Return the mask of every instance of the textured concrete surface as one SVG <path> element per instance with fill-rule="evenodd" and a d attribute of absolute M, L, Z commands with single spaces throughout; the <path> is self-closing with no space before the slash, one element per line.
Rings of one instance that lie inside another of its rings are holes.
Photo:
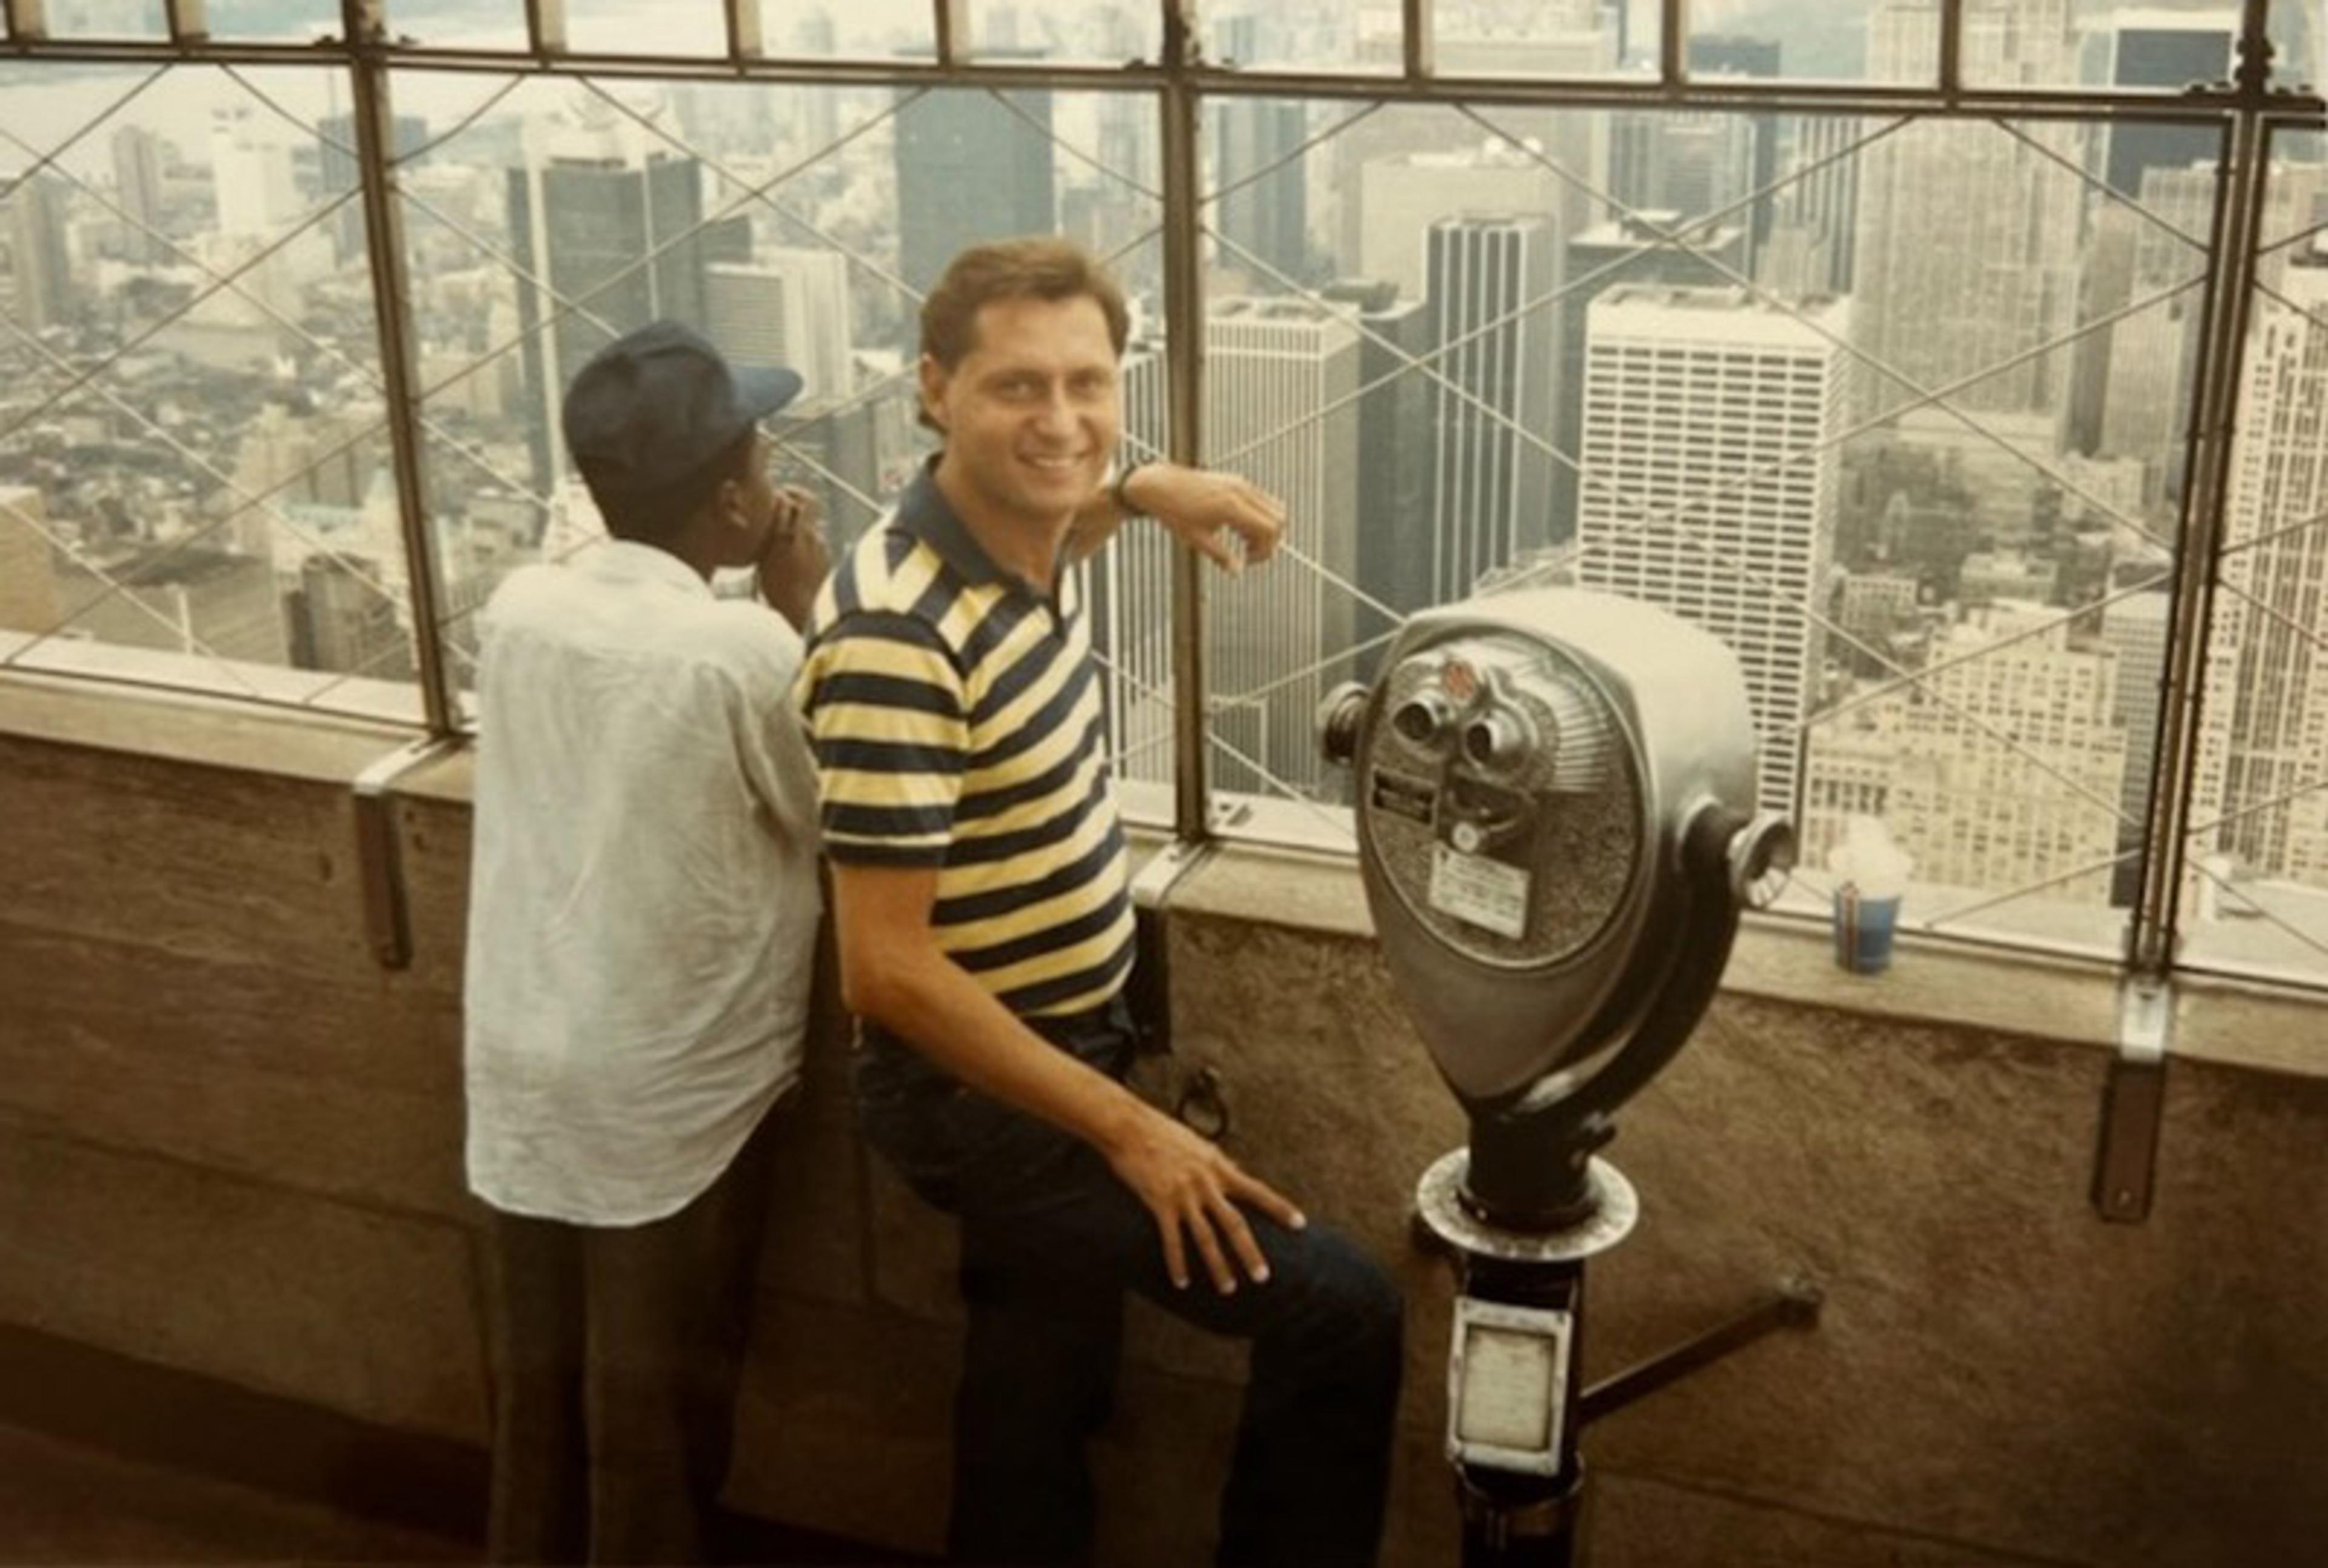
<path fill-rule="evenodd" d="M 122 1154 L 34 1134 L 0 1135 L 0 1320 L 326 1406 L 399 1429 L 481 1441 L 485 1422 L 483 1375 L 474 1319 L 471 1233 L 448 1222 L 380 1213 L 164 1160 Z"/>
<path fill-rule="evenodd" d="M 0 1426 L 0 1563 L 32 1565 L 307 1562 L 402 1563 L 475 1561 L 474 1545 L 361 1518 L 248 1488 L 134 1462 L 10 1427 Z"/>

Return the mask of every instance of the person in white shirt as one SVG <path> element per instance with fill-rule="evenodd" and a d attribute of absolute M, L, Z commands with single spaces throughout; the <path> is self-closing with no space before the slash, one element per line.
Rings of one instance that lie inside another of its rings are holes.
<path fill-rule="evenodd" d="M 586 364 L 567 393 L 562 421 L 567 445 L 614 537 L 568 563 L 521 567 L 501 585 L 483 613 L 465 1012 L 468 1182 L 491 1208 L 487 1330 L 495 1397 L 489 1553 L 499 1562 L 700 1562 L 725 1470 L 765 1197 L 769 1111 L 800 1076 L 821 908 L 813 765 L 786 695 L 803 660 L 799 631 L 830 562 L 812 503 L 773 483 L 762 421 L 798 393 L 790 370 L 735 370 L 693 332 L 665 322 L 622 336 Z M 755 567 L 762 603 L 715 596 L 714 570 Z"/>

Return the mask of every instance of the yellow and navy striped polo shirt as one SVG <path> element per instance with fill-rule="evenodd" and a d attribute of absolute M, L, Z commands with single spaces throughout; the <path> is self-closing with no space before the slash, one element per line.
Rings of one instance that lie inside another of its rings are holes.
<path fill-rule="evenodd" d="M 1018 1016 L 1052 1017 L 1096 1008 L 1122 987 L 1134 951 L 1126 850 L 1105 755 L 1103 701 L 1075 574 L 1061 571 L 1056 598 L 1047 598 L 995 565 L 952 509 L 925 468 L 907 489 L 893 515 L 848 552 L 819 596 L 796 695 L 806 718 L 820 778 L 824 850 L 838 863 L 938 868 L 933 928 L 941 948 Z"/>

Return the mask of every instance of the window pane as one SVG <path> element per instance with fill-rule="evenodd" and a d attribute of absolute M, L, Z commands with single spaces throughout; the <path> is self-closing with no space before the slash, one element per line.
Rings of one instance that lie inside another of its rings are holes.
<path fill-rule="evenodd" d="M 1396 72 L 1403 69 L 1401 5 L 1378 0 L 1322 0 L 1310 5 L 1279 5 L 1262 0 L 1209 0 L 1197 8 L 1202 56 L 1210 62 L 1265 70 Z"/>
<path fill-rule="evenodd" d="M 567 0 L 568 46 L 577 53 L 677 55 L 726 55 L 728 48 L 724 7 L 716 0 Z"/>
<path fill-rule="evenodd" d="M 1785 0 L 1773 5 L 1694 5 L 1685 63 L 1693 79 L 1703 80 L 1732 77 L 1891 81 L 1920 80 L 1937 75 L 1937 58 L 1929 41 L 1937 27 L 1938 13 L 1930 7 L 1885 17 L 1880 29 L 1873 20 L 1878 10 L 1897 11 L 1881 0 Z"/>
<path fill-rule="evenodd" d="M 2186 956 L 2195 963 L 2294 972 L 2312 980 L 2328 978 L 2328 757 L 2317 742 L 2328 721 L 2328 251 L 2317 227 L 2328 211 L 2328 168 L 2319 161 L 2319 136 L 2276 137 L 2265 235 L 2243 374 L 2193 795 L 2182 928 Z"/>
<path fill-rule="evenodd" d="M 2308 4 L 2306 0 L 2273 0 L 2269 14 L 2269 36 L 2274 47 L 2274 72 L 2276 83 L 2286 86 L 2308 86 L 2316 91 L 2328 85 L 2328 19 L 2323 18 L 2316 5 Z"/>
<path fill-rule="evenodd" d="M 210 0 L 206 7 L 206 22 L 211 36 L 229 40 L 307 41 L 341 35 L 341 8 L 331 0 Z"/>
<path fill-rule="evenodd" d="M 158 38 L 166 36 L 167 30 L 162 0 L 53 0 L 47 11 L 47 32 L 51 37 Z"/>
<path fill-rule="evenodd" d="M 1592 77 L 1621 71 L 1655 72 L 1660 52 L 1661 16 L 1657 5 L 1625 5 L 1608 0 L 1501 0 L 1497 3 L 1439 8 L 1434 14 L 1434 64 L 1439 75 Z"/>
<path fill-rule="evenodd" d="M 246 696 L 417 717 L 408 601 L 361 217 L 333 106 L 345 84 L 323 69 L 246 69 L 247 88 L 220 70 L 184 65 L 107 114 L 146 72 L 14 70 L 0 85 L 0 147 L 22 166 L 103 117 L 42 173 L 12 185 L 5 208 L 13 300 L 0 332 L 8 406 L 0 418 L 0 536 L 8 660 L 25 668 L 106 669 L 139 679 Z"/>
<path fill-rule="evenodd" d="M 864 0 L 860 3 L 829 5 L 814 0 L 760 0 L 765 52 L 778 57 L 883 59 L 906 54 L 927 59 L 934 54 L 932 6 L 925 0 Z"/>
<path fill-rule="evenodd" d="M 458 49 L 525 49 L 530 47 L 523 0 L 389 0 L 388 8 L 391 33 L 426 46 Z"/>
<path fill-rule="evenodd" d="M 981 58 L 1029 57 L 1054 62 L 1122 64 L 1133 61 L 1154 61 L 1161 56 L 1161 13 L 1153 0 L 1115 0 L 1111 4 L 1092 4 L 1085 0 L 977 0 L 972 6 L 972 55 Z"/>

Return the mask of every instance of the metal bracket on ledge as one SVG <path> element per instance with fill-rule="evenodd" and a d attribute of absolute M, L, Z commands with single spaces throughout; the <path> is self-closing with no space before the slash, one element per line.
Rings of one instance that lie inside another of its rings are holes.
<path fill-rule="evenodd" d="M 383 968 L 408 968 L 411 959 L 410 934 L 393 801 L 393 786 L 410 771 L 458 749 L 459 741 L 441 737 L 418 739 L 371 763 L 354 780 L 352 788 L 367 934 L 376 957 Z"/>
<path fill-rule="evenodd" d="M 2117 1052 L 2111 1064 L 2104 1094 L 2091 1199 L 2101 1218 L 2117 1223 L 2141 1223 L 2150 1212 L 2154 1187 L 2156 1156 L 2173 1030 L 2173 996 L 2171 983 L 2162 977 L 2128 976 L 2120 991 Z"/>
<path fill-rule="evenodd" d="M 1164 1055 L 1172 1049 L 1165 914 L 1174 887 L 1210 854 L 1210 843 L 1176 840 L 1157 851 L 1132 880 L 1130 892 L 1135 914 L 1135 962 L 1126 993 L 1140 1028 L 1141 1054 Z"/>

